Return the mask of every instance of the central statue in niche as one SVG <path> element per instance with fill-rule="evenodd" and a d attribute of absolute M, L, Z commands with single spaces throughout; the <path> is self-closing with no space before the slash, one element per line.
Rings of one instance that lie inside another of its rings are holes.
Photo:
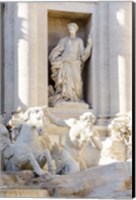
<path fill-rule="evenodd" d="M 52 71 L 51 77 L 55 84 L 55 92 L 52 87 L 52 86 L 49 87 L 51 95 L 49 99 L 51 106 L 55 106 L 57 103 L 66 102 L 83 102 L 83 91 L 82 87 L 83 83 L 82 78 L 82 72 L 84 64 L 85 61 L 89 58 L 91 50 L 92 44 L 92 40 L 89 34 L 86 48 L 84 48 L 83 40 L 80 38 L 76 36 L 76 34 L 79 28 L 77 24 L 75 23 L 70 23 L 67 25 L 69 33 L 69 36 L 62 38 L 57 45 L 51 52 L 49 56 L 49 58 L 51 65 L 51 73 Z"/>

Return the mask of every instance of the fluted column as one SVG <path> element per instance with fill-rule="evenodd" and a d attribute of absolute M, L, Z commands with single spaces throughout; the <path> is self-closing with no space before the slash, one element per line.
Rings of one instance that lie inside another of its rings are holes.
<path fill-rule="evenodd" d="M 15 59 L 15 98 L 14 96 L 15 102 L 15 109 L 19 106 L 24 107 L 37 106 L 38 104 L 38 41 L 39 43 L 37 31 L 38 30 L 37 11 L 37 3 L 16 3 L 14 10 L 16 11 L 15 15 L 14 16 L 14 31 L 15 29 L 14 38 L 15 49 L 14 48 Z"/>
<path fill-rule="evenodd" d="M 29 105 L 29 74 L 30 76 L 29 69 L 29 43 L 29 7 L 28 3 L 16 3 L 14 6 L 14 68 L 15 80 L 14 78 L 15 84 L 15 94 L 14 98 L 15 102 L 15 108 L 20 107 L 18 106 L 25 107 Z"/>
<path fill-rule="evenodd" d="M 4 30 L 5 38 L 5 53 L 4 86 L 5 90 L 4 101 L 4 107 L 6 111 L 17 109 L 17 107 L 27 107 L 34 106 L 43 105 L 47 104 L 48 96 L 48 66 L 47 39 L 48 35 L 47 26 L 47 12 L 44 7 L 39 4 L 41 3 L 30 3 L 6 3 L 5 16 L 5 32 Z"/>
<path fill-rule="evenodd" d="M 38 41 L 39 43 L 38 30 L 37 7 L 38 6 L 36 2 L 32 3 L 29 3 L 29 38 L 29 104 L 27 105 L 32 106 L 37 106 L 38 104 Z"/>
<path fill-rule="evenodd" d="M 45 6 L 47 2 L 45 3 L 44 4 L 43 2 L 38 4 L 38 75 L 37 73 L 38 79 L 38 104 L 41 105 L 48 105 L 48 12 L 46 8 L 45 10 Z M 44 24 L 43 22 L 44 20 Z"/>
<path fill-rule="evenodd" d="M 2 26 L 1 22 L 2 24 L 1 20 L 2 18 L 1 5 L 0 3 L 0 114 L 2 109 L 2 104 L 1 99 L 2 101 L 2 84 L 1 86 L 2 80 L 2 56 L 1 58 L 2 47 L 1 40 L 2 42 L 1 38 L 2 36 L 1 32 L 2 28 L 1 24 Z"/>
<path fill-rule="evenodd" d="M 99 25 L 100 31 L 99 35 L 100 41 L 100 46 L 99 63 L 99 75 L 100 83 L 99 81 L 100 87 L 100 91 L 99 89 L 100 95 L 100 105 L 99 112 L 100 117 L 104 117 L 104 119 L 108 117 L 109 111 L 109 53 L 109 42 L 108 33 L 109 35 L 108 28 L 108 20 L 109 16 L 108 9 L 108 2 L 98 2 L 100 3 L 99 8 Z"/>
<path fill-rule="evenodd" d="M 123 113 L 127 112 L 131 110 L 131 93 L 132 89 L 131 80 L 131 69 L 132 61 L 131 63 L 132 54 L 131 49 L 132 51 L 132 39 L 131 41 L 132 35 L 131 19 L 132 13 L 131 15 L 132 9 L 131 10 L 132 2 L 109 2 L 109 14 L 110 12 L 109 21 L 109 55 L 110 61 L 109 59 L 110 79 L 110 112 L 113 116 L 117 114 L 118 113 Z"/>
<path fill-rule="evenodd" d="M 94 23 L 93 34 L 93 68 L 92 72 L 93 84 L 93 110 L 96 115 L 98 120 L 97 119 L 98 124 L 105 124 L 108 116 L 109 114 L 109 60 L 108 51 L 109 53 L 108 44 L 109 40 L 108 35 L 108 19 L 109 15 L 108 10 L 108 2 L 98 2 L 95 9 L 94 16 L 93 15 L 94 19 L 93 25 Z"/>
<path fill-rule="evenodd" d="M 14 25 L 13 20 L 14 22 L 14 14 L 13 16 L 14 10 L 14 3 L 5 3 L 4 12 L 4 17 L 3 15 L 4 23 L 4 29 L 3 31 L 4 35 L 3 40 L 4 38 L 4 43 L 3 41 L 4 46 L 3 51 L 4 51 L 3 58 L 4 62 L 3 69 L 3 86 L 4 84 L 3 93 L 3 102 L 4 100 L 3 109 L 5 111 L 10 111 L 14 109 L 14 96 L 15 92 L 14 81 L 14 49 L 15 47 L 17 49 L 16 45 L 14 48 Z"/>
<path fill-rule="evenodd" d="M 99 34 L 99 30 L 98 32 L 99 27 L 97 23 L 98 19 L 98 13 L 99 9 L 98 8 L 98 3 L 95 7 L 95 12 L 93 14 L 92 18 L 93 24 L 92 22 L 93 38 L 93 42 L 92 59 L 92 101 L 93 113 L 94 111 L 95 115 L 98 115 L 99 105 L 99 97 L 98 99 L 99 89 L 100 89 L 99 86 L 98 69 L 98 59 L 97 55 L 99 54 L 99 40 L 98 42 Z"/>

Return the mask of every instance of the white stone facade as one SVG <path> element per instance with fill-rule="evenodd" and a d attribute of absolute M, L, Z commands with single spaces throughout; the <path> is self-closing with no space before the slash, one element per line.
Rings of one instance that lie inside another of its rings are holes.
<path fill-rule="evenodd" d="M 48 2 L 18 3 L 6 2 L 3 8 L 3 21 L 4 27 L 2 39 L 3 39 L 3 54 L 2 61 L 3 65 L 0 65 L 0 69 L 2 68 L 0 79 L 2 83 L 1 98 L 1 111 L 10 111 L 15 110 L 18 106 L 25 107 L 43 105 L 48 105 L 48 84 L 49 74 L 48 54 L 52 47 L 56 45 L 60 38 L 66 34 L 65 25 L 69 21 L 76 21 L 80 26 L 80 30 L 79 35 L 84 39 L 84 43 L 86 43 L 86 35 L 92 31 L 93 35 L 93 48 L 90 60 L 86 63 L 86 67 L 84 75 L 85 100 L 90 106 L 93 112 L 97 117 L 99 124 L 104 124 L 105 121 L 119 113 L 129 112 L 131 110 L 132 88 L 132 79 L 131 75 L 132 65 L 132 21 L 131 17 L 132 9 L 132 2 L 58 2 Z"/>

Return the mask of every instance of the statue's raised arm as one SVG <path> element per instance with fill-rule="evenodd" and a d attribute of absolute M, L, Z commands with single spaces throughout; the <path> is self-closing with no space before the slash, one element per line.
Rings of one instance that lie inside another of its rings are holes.
<path fill-rule="evenodd" d="M 93 36 L 89 35 L 88 34 L 87 45 L 83 52 L 82 53 L 82 61 L 85 62 L 89 57 L 91 53 L 92 45 L 92 37 Z"/>

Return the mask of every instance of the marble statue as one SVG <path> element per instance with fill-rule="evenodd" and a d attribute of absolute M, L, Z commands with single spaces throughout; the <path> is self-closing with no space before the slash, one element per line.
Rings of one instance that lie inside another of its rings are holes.
<path fill-rule="evenodd" d="M 63 174 L 68 174 L 88 168 L 84 159 L 84 153 L 85 149 L 90 145 L 93 149 L 94 148 L 99 154 L 102 147 L 101 143 L 98 138 L 96 131 L 94 130 L 95 116 L 90 112 L 85 112 L 85 113 L 81 115 L 79 120 L 73 118 L 65 120 L 62 120 L 58 118 L 51 113 L 50 113 L 48 109 L 47 110 L 47 115 L 51 121 L 55 124 L 59 126 L 65 126 L 69 127 L 69 130 L 66 136 L 64 147 L 59 153 L 57 159 L 61 159 L 62 163 L 61 164 L 62 168 L 61 170 L 61 174 L 63 170 Z M 55 155 L 57 150 L 55 148 Z"/>
<path fill-rule="evenodd" d="M 101 153 L 101 158 L 99 162 L 100 166 L 102 164 L 108 164 L 114 162 L 123 161 L 127 161 L 131 160 L 132 154 L 132 140 L 131 142 L 132 136 L 132 126 L 130 117 L 127 113 L 126 115 L 120 116 L 112 120 L 109 126 L 110 132 L 111 133 L 110 136 L 105 139 L 105 141 L 103 141 L 103 147 Z"/>
<path fill-rule="evenodd" d="M 53 159 L 55 160 L 56 170 L 56 174 L 62 175 L 65 174 L 72 174 L 76 172 L 80 171 L 80 165 L 78 161 L 74 159 L 72 155 L 64 148 L 61 148 L 60 146 L 55 143 L 52 148 L 51 154 L 52 158 Z"/>
<path fill-rule="evenodd" d="M 57 45 L 51 52 L 49 56 L 49 58 L 51 65 L 51 70 L 52 72 L 51 77 L 55 84 L 55 88 L 54 95 L 49 98 L 50 102 L 53 106 L 54 105 L 58 102 L 67 101 L 75 102 L 79 102 L 83 101 L 82 82 L 82 78 L 81 76 L 83 68 L 84 62 L 89 58 L 91 50 L 92 44 L 92 40 L 90 35 L 88 36 L 87 45 L 85 49 L 84 46 L 82 39 L 76 36 L 76 34 L 78 30 L 78 25 L 75 23 L 71 23 L 69 24 L 68 25 L 68 30 L 70 35 L 71 36 L 62 38 Z"/>
<path fill-rule="evenodd" d="M 43 168 L 46 162 L 47 162 L 49 171 L 53 172 L 52 160 L 51 157 L 50 152 L 47 147 L 45 141 L 45 145 L 42 144 L 44 143 L 40 140 L 44 140 L 45 129 L 44 116 L 44 112 L 42 108 L 40 109 L 36 108 L 29 108 L 24 114 L 24 121 L 21 127 L 20 133 L 19 134 L 14 143 L 11 142 L 8 131 L 4 125 L 0 124 L 0 150 L 2 157 L 3 166 L 4 170 L 9 171 L 18 171 L 24 169 L 30 169 L 34 170 L 35 174 L 40 175 L 44 174 Z"/>
<path fill-rule="evenodd" d="M 73 118 L 66 120 L 62 120 L 55 116 L 47 110 L 47 115 L 51 121 L 55 124 L 59 126 L 65 126 L 69 127 L 68 133 L 67 133 L 63 149 L 58 151 L 58 157 L 61 161 L 61 167 L 62 165 L 61 173 L 68 174 L 73 173 L 73 171 L 77 171 L 89 168 L 93 166 L 99 165 L 103 165 L 115 162 L 119 162 L 129 160 L 131 160 L 131 154 L 132 156 L 131 147 L 132 147 L 131 138 L 132 132 L 131 121 L 129 117 L 120 117 L 116 118 L 111 122 L 110 127 L 111 135 L 104 138 L 98 135 L 97 128 L 94 124 L 95 122 L 95 116 L 90 112 L 86 112 L 80 116 L 79 120 Z M 80 163 L 78 168 L 77 163 Z M 74 162 L 71 160 L 74 159 Z M 69 165 L 69 167 L 66 166 Z"/>

